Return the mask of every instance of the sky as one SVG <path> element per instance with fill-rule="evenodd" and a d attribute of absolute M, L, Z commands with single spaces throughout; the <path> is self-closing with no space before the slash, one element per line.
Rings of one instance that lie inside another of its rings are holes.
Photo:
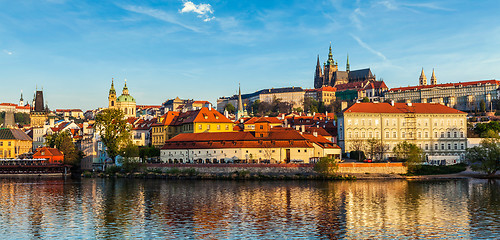
<path fill-rule="evenodd" d="M 489 79 L 500 79 L 500 1 L 494 0 L 475 1 L 453 0 L 420 1 L 376 0 L 371 1 L 339 0 L 318 1 L 300 0 L 275 1 L 175 0 L 110 1 L 58 0 L 0 0 L 0 102 L 17 103 L 22 91 L 26 100 L 31 102 L 34 90 L 43 88 L 45 99 L 51 109 L 64 108 L 78 108 L 84 110 L 106 107 L 109 88 L 113 78 L 117 92 L 121 93 L 125 79 L 131 94 L 140 105 L 159 105 L 168 99 L 179 97 L 184 99 L 207 100 L 215 104 L 218 97 L 236 94 L 240 83 L 243 93 L 250 93 L 261 89 L 297 86 L 312 89 L 317 55 L 322 62 L 326 61 L 330 42 L 340 70 L 345 70 L 346 56 L 349 55 L 351 70 L 369 67 L 378 79 L 383 79 L 389 88 L 417 85 L 422 67 L 429 79 L 434 68 L 439 83 L 458 82 Z"/>

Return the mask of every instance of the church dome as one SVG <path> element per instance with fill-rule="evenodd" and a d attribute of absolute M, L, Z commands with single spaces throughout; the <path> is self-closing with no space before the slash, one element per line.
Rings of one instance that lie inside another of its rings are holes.
<path fill-rule="evenodd" d="M 136 102 L 134 98 L 130 95 L 126 94 L 127 95 L 123 94 L 117 98 L 117 102 L 134 102 L 134 103 Z"/>

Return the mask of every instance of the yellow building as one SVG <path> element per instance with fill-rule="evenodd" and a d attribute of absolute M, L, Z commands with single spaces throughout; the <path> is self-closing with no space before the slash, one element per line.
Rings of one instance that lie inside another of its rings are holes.
<path fill-rule="evenodd" d="M 211 108 L 204 107 L 197 110 L 182 112 L 176 112 L 170 111 L 158 119 L 158 123 L 152 126 L 152 144 L 156 147 L 162 147 L 165 141 L 181 133 L 191 133 L 214 132 L 229 132 L 233 131 L 234 123 L 222 114 Z"/>
<path fill-rule="evenodd" d="M 121 94 L 117 99 L 116 92 L 116 91 L 114 87 L 114 82 L 112 79 L 111 89 L 110 87 L 108 98 L 108 108 L 114 108 L 119 109 L 124 113 L 124 117 L 127 118 L 132 117 L 136 117 L 136 102 L 134 98 L 129 94 L 129 92 L 125 79 L 125 84 Z"/>
<path fill-rule="evenodd" d="M 466 113 L 440 104 L 426 103 L 357 103 L 344 111 L 342 116 L 338 118 L 338 143 L 346 154 L 362 145 L 361 150 L 366 152 L 367 148 L 367 140 L 372 139 L 380 140 L 387 149 L 383 154 L 383 159 L 387 159 L 394 156 L 392 152 L 393 148 L 399 143 L 405 141 L 415 144 L 423 150 L 427 160 L 443 160 L 454 158 L 456 162 L 463 160 L 465 155 L 467 138 L 466 137 L 467 128 Z"/>
<path fill-rule="evenodd" d="M 32 139 L 26 134 L 22 130 L 16 129 L 10 129 L 4 128 L 0 130 L 0 158 L 16 158 L 22 154 L 29 153 L 32 148 Z"/>
<path fill-rule="evenodd" d="M 255 123 L 256 127 L 254 132 L 241 131 L 237 132 L 217 133 L 203 132 L 205 133 L 190 133 L 180 134 L 169 140 L 165 143 L 161 150 L 161 161 L 167 163 L 309 163 L 326 156 L 340 159 L 341 149 L 336 145 L 323 137 L 316 134 L 301 133 L 293 129 L 279 128 L 271 128 L 270 122 L 262 118 Z"/>

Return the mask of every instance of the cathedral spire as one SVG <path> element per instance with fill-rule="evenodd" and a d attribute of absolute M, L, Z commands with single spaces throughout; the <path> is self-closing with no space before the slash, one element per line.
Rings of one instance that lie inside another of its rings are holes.
<path fill-rule="evenodd" d="M 431 85 L 436 85 L 437 83 L 437 79 L 435 75 L 434 68 L 432 73 L 431 80 Z"/>
<path fill-rule="evenodd" d="M 347 55 L 346 70 L 348 73 L 350 70 L 349 57 L 348 53 Z"/>
<path fill-rule="evenodd" d="M 19 106 L 24 106 L 24 104 L 23 93 L 21 89 L 21 95 L 19 103 Z"/>
<path fill-rule="evenodd" d="M 421 74 L 419 80 L 420 85 L 427 85 L 427 79 L 424 72 L 423 68 L 422 66 Z"/>
<path fill-rule="evenodd" d="M 241 94 L 241 87 L 239 83 L 239 87 L 238 100 L 238 111 L 242 111 L 243 109 L 242 99 Z"/>
<path fill-rule="evenodd" d="M 327 63 L 328 61 L 328 65 L 335 65 L 335 63 L 333 59 L 332 49 L 331 46 L 331 41 L 330 44 L 328 58 Z"/>

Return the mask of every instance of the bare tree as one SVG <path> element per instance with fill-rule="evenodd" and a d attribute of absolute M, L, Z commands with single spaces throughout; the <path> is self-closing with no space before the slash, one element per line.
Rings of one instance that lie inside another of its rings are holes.
<path fill-rule="evenodd" d="M 362 139 L 354 139 L 350 141 L 350 147 L 351 151 L 356 151 L 358 154 L 358 161 L 361 161 L 361 153 L 364 147 L 364 140 Z"/>

